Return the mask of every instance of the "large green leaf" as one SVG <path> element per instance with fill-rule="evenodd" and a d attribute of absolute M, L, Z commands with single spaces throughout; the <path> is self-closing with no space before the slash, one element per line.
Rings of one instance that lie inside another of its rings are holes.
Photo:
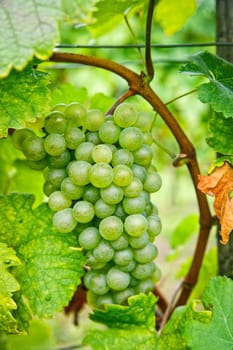
<path fill-rule="evenodd" d="M 0 138 L 7 135 L 8 128 L 20 128 L 30 123 L 32 126 L 37 123 L 41 124 L 42 116 L 49 111 L 49 90 L 47 86 L 49 83 L 48 75 L 33 68 L 30 63 L 23 72 L 12 71 L 10 75 L 7 78 L 0 80 L 0 91 L 2 91 L 0 110 Z"/>
<path fill-rule="evenodd" d="M 31 195 L 13 193 L 8 196 L 0 196 L 0 241 L 5 242 L 14 247 L 22 263 L 19 267 L 15 267 L 13 271 L 15 276 L 21 285 L 21 292 L 29 301 L 32 311 L 40 317 L 51 317 L 54 311 L 61 310 L 70 300 L 76 288 L 80 283 L 80 279 L 83 273 L 84 258 L 80 251 L 71 247 L 77 247 L 77 242 L 76 235 L 72 233 L 66 234 L 57 233 L 52 226 L 52 214 L 47 205 L 43 204 L 33 210 L 32 208 L 34 199 Z"/>
<path fill-rule="evenodd" d="M 67 84 L 63 84 L 58 88 L 54 89 L 51 94 L 51 105 L 52 107 L 57 104 L 62 103 L 68 104 L 72 102 L 78 102 L 83 104 L 87 101 L 88 95 L 87 89 L 85 87 L 79 88 L 78 88 L 73 85 L 69 83 L 65 83 Z"/>
<path fill-rule="evenodd" d="M 233 346 L 233 281 L 226 277 L 215 277 L 210 282 L 204 292 L 203 297 L 203 302 L 206 308 L 212 310 L 212 316 L 210 321 L 206 323 L 201 323 L 196 321 L 192 321 L 187 324 L 185 334 L 189 347 L 193 350 L 204 350 L 208 349 L 221 350 L 232 350 Z"/>
<path fill-rule="evenodd" d="M 209 79 L 209 83 L 203 84 L 199 86 L 198 91 L 198 95 L 201 102 L 210 104 L 213 109 L 217 112 L 222 112 L 226 118 L 233 117 L 233 64 L 228 62 L 223 59 L 208 52 L 202 52 L 197 54 L 190 57 L 190 62 L 185 65 L 181 68 L 181 72 L 190 74 L 191 75 L 201 75 Z"/>
<path fill-rule="evenodd" d="M 0 77 L 6 77 L 12 68 L 19 70 L 22 70 L 32 58 L 34 55 L 40 59 L 47 59 L 50 55 L 54 46 L 57 42 L 59 37 L 58 33 L 57 22 L 61 16 L 61 0 L 27 0 L 25 3 L 25 0 L 2 0 L 0 3 L 0 39 L 1 37 L 0 46 Z"/>
<path fill-rule="evenodd" d="M 157 5 L 155 11 L 155 19 L 160 23 L 164 30 L 167 35 L 171 35 L 181 29 L 190 16 L 194 14 L 196 10 L 197 2 L 196 0 L 191 0 L 187 1 L 183 0 L 160 0 Z"/>
<path fill-rule="evenodd" d="M 13 310 L 17 308 L 16 304 L 12 297 L 14 292 L 16 292 L 20 288 L 19 284 L 12 274 L 10 273 L 9 268 L 20 265 L 20 261 L 16 255 L 15 251 L 11 248 L 7 247 L 7 245 L 0 242 L 0 331 L 3 331 L 7 333 L 14 333 L 18 332 L 17 322 L 12 313 Z"/>

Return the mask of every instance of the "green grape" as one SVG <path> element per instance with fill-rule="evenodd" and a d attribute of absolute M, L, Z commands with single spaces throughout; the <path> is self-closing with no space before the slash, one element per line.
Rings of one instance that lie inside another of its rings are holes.
<path fill-rule="evenodd" d="M 69 177 L 65 177 L 67 178 L 64 178 L 61 184 L 61 191 L 69 198 L 73 200 L 77 200 L 81 198 L 84 192 L 84 186 L 79 186 L 75 185 Z"/>
<path fill-rule="evenodd" d="M 44 127 L 47 133 L 51 134 L 55 133 L 56 134 L 63 134 L 65 131 L 67 126 L 67 122 L 63 112 L 59 111 L 56 110 L 49 113 L 46 117 L 44 123 Z"/>
<path fill-rule="evenodd" d="M 99 231 L 102 237 L 107 240 L 115 240 L 120 237 L 123 232 L 123 223 L 121 219 L 113 215 L 112 215 L 101 220 L 99 226 Z"/>
<path fill-rule="evenodd" d="M 89 142 L 90 142 L 96 145 L 100 144 L 101 142 L 99 135 L 97 131 L 93 132 L 92 132 L 88 131 L 90 132 L 86 132 L 86 141 Z"/>
<path fill-rule="evenodd" d="M 84 123 L 85 130 L 86 129 L 90 131 L 98 131 L 102 123 L 104 122 L 105 118 L 103 112 L 97 109 L 91 109 L 93 110 L 88 110 L 87 113 Z"/>
<path fill-rule="evenodd" d="M 156 215 L 151 215 L 147 217 L 148 225 L 148 232 L 150 236 L 154 238 L 156 236 L 161 232 L 162 226 L 160 218 Z"/>
<path fill-rule="evenodd" d="M 114 291 L 112 294 L 112 296 L 114 303 L 122 305 L 127 305 L 127 301 L 129 297 L 135 294 L 135 292 L 133 288 L 127 288 L 121 291 Z"/>
<path fill-rule="evenodd" d="M 141 195 L 138 196 L 132 198 L 126 197 L 125 196 L 122 202 L 124 211 L 128 214 L 130 215 L 133 214 L 139 214 L 143 212 L 145 210 L 146 204 L 144 197 Z"/>
<path fill-rule="evenodd" d="M 97 261 L 99 263 L 108 263 L 113 258 L 114 254 L 114 250 L 108 242 L 104 240 L 101 240 L 95 249 L 93 249 L 93 255 Z"/>
<path fill-rule="evenodd" d="M 96 163 L 99 162 L 110 163 L 112 158 L 112 153 L 111 149 L 108 145 L 104 144 L 101 144 L 94 146 L 92 150 L 92 158 Z"/>
<path fill-rule="evenodd" d="M 85 118 L 86 118 L 86 109 L 82 104 L 75 102 L 71 102 L 73 103 L 68 104 L 65 110 L 65 115 L 67 119 L 68 125 L 72 127 L 78 127 L 83 126 Z"/>
<path fill-rule="evenodd" d="M 126 216 L 127 218 L 127 214 L 124 210 L 122 204 L 122 202 L 121 202 L 117 204 L 116 207 L 114 214 L 116 216 L 117 216 L 123 220 L 125 220 Z"/>
<path fill-rule="evenodd" d="M 140 237 L 147 229 L 147 220 L 143 215 L 139 214 L 134 214 L 130 215 L 125 219 L 124 226 L 126 232 L 131 236 L 136 237 Z"/>
<path fill-rule="evenodd" d="M 91 221 L 94 217 L 95 213 L 93 204 L 87 201 L 78 201 L 73 207 L 73 215 L 77 222 L 83 223 L 87 223 Z"/>
<path fill-rule="evenodd" d="M 28 160 L 35 161 L 39 161 L 46 157 L 46 152 L 44 147 L 44 143 L 42 139 L 38 136 L 34 135 L 35 136 L 27 136 L 23 142 L 22 143 L 22 147 L 21 149 L 23 153 Z"/>
<path fill-rule="evenodd" d="M 89 142 L 84 142 L 79 145 L 78 146 L 75 151 L 75 158 L 78 160 L 82 160 L 86 161 L 90 163 L 93 163 L 92 152 L 93 149 L 95 145 L 93 143 Z"/>
<path fill-rule="evenodd" d="M 108 164 L 103 162 L 99 162 L 91 166 L 90 170 L 89 171 L 89 178 L 92 185 L 98 188 L 102 188 L 101 189 L 108 186 L 112 183 L 113 177 L 114 175 L 112 167 Z"/>
<path fill-rule="evenodd" d="M 145 278 L 147 279 L 142 279 L 137 285 L 135 288 L 136 293 L 138 294 L 143 293 L 147 293 L 153 290 L 154 286 L 154 282 L 150 279 L 152 278 Z"/>
<path fill-rule="evenodd" d="M 130 282 L 130 276 L 128 273 L 124 272 L 118 268 L 114 267 L 111 267 L 106 276 L 107 283 L 110 288 L 116 291 L 118 291 L 125 290 L 128 286 Z"/>
<path fill-rule="evenodd" d="M 134 152 L 133 151 L 134 161 L 135 163 L 143 166 L 147 168 L 150 166 L 153 157 L 153 153 L 151 147 L 145 144 L 143 144 L 139 149 Z"/>
<path fill-rule="evenodd" d="M 112 183 L 107 187 L 101 189 L 100 192 L 101 197 L 106 203 L 114 205 L 120 203 L 123 198 L 124 193 L 122 188 Z"/>
<path fill-rule="evenodd" d="M 155 265 L 154 262 L 151 261 L 151 262 L 143 264 L 139 263 L 136 265 L 135 269 L 131 272 L 133 277 L 139 280 L 142 280 L 151 276 L 153 273 L 155 269 Z"/>
<path fill-rule="evenodd" d="M 58 156 L 65 152 L 66 148 L 66 143 L 64 138 L 61 134 L 53 133 L 54 134 L 49 134 L 44 140 L 44 148 L 47 153 L 52 156 Z"/>
<path fill-rule="evenodd" d="M 79 160 L 75 161 L 73 161 L 69 164 L 67 168 L 68 174 L 72 182 L 76 185 L 80 186 L 84 186 L 88 184 L 89 182 L 89 171 L 91 167 L 91 164 L 85 161 Z"/>
<path fill-rule="evenodd" d="M 135 127 L 129 127 L 122 130 L 119 137 L 119 143 L 121 147 L 130 151 L 135 151 L 141 147 L 143 143 L 143 134 L 140 129 L 139 129 Z"/>
<path fill-rule="evenodd" d="M 28 128 L 21 128 L 23 129 L 18 129 L 14 131 L 11 137 L 12 137 L 12 141 L 15 148 L 19 150 L 23 149 L 22 148 L 22 144 L 26 138 L 30 136 L 30 137 L 34 137 L 35 135 L 34 131 Z"/>
<path fill-rule="evenodd" d="M 142 248 L 146 246 L 149 242 L 149 234 L 146 232 L 145 232 L 139 237 L 133 237 L 129 236 L 129 243 L 131 247 L 136 248 Z"/>
<path fill-rule="evenodd" d="M 122 271 L 126 272 L 130 272 L 135 269 L 136 265 L 136 264 L 135 260 L 132 260 L 128 263 L 130 264 L 124 265 L 119 266 Z"/>
<path fill-rule="evenodd" d="M 109 289 L 109 288 L 106 282 L 106 275 L 103 273 L 95 271 L 89 270 L 86 274 L 84 281 L 85 286 L 92 292 L 98 295 L 103 295 L 107 293 Z"/>
<path fill-rule="evenodd" d="M 116 206 L 114 205 L 109 204 L 105 202 L 100 198 L 95 202 L 94 208 L 95 206 L 95 214 L 97 217 L 102 219 L 103 218 L 110 216 L 114 213 L 115 209 Z"/>
<path fill-rule="evenodd" d="M 118 142 L 119 136 L 120 136 L 121 128 L 112 121 L 107 120 L 100 126 L 98 134 L 101 141 L 107 144 L 113 144 L 117 142 Z"/>
<path fill-rule="evenodd" d="M 139 128 L 140 129 L 145 133 L 145 132 L 149 132 L 151 129 L 155 118 L 154 114 L 152 115 L 151 113 L 143 111 L 144 112 L 139 111 L 141 112 L 138 112 L 138 116 L 136 121 L 134 125 L 134 126 Z"/>
<path fill-rule="evenodd" d="M 66 149 L 63 153 L 57 156 L 48 156 L 48 166 L 52 168 L 64 168 L 69 164 L 71 157 L 70 152 L 67 150 Z"/>
<path fill-rule="evenodd" d="M 116 265 L 128 265 L 133 259 L 133 252 L 131 248 L 127 248 L 125 249 L 119 250 L 115 252 L 114 257 L 113 259 Z"/>
<path fill-rule="evenodd" d="M 52 109 L 52 111 L 55 111 L 64 112 L 67 106 L 65 103 L 59 103 L 55 105 L 54 105 Z"/>
<path fill-rule="evenodd" d="M 85 252 L 86 264 L 87 266 L 91 267 L 92 270 L 99 270 L 105 267 L 106 263 L 104 262 L 96 261 L 98 260 L 94 257 L 93 252 L 92 250 L 87 250 L 89 251 Z"/>
<path fill-rule="evenodd" d="M 115 240 L 113 240 L 110 242 L 111 246 L 115 249 L 113 250 L 122 250 L 127 248 L 128 246 L 128 236 L 127 234 L 123 232 L 120 236 L 120 237 Z"/>
<path fill-rule="evenodd" d="M 52 193 L 51 193 L 48 200 L 48 204 L 51 210 L 55 211 L 59 211 L 63 209 L 68 208 L 70 207 L 72 203 L 71 199 L 66 196 L 65 194 L 60 191 L 56 191 Z"/>
<path fill-rule="evenodd" d="M 65 169 L 56 169 L 53 168 L 49 169 L 46 177 L 46 181 L 48 181 L 55 189 L 59 189 L 63 180 L 67 177 L 67 174 Z"/>
<path fill-rule="evenodd" d="M 118 164 L 120 165 L 117 165 L 113 168 L 114 174 L 113 182 L 118 186 L 123 187 L 128 186 L 131 182 L 133 178 L 133 174 L 131 169 L 127 166 L 122 164 Z"/>
<path fill-rule="evenodd" d="M 79 243 L 81 247 L 87 250 L 91 250 L 95 248 L 96 248 L 100 241 L 101 237 L 97 228 L 92 226 L 85 228 L 79 235 L 78 237 Z"/>
<path fill-rule="evenodd" d="M 83 198 L 83 200 L 90 202 L 93 204 L 100 198 L 100 192 L 99 188 L 94 187 L 93 185 L 89 184 L 84 187 Z"/>
<path fill-rule="evenodd" d="M 126 102 L 119 105 L 118 105 L 114 112 L 113 117 L 115 123 L 119 126 L 123 128 L 126 128 L 132 126 L 136 121 L 138 116 L 137 115 L 137 111 L 134 105 L 130 103 L 126 103 Z"/>
<path fill-rule="evenodd" d="M 139 179 L 140 179 L 140 180 L 143 184 L 147 176 L 147 169 L 146 171 L 145 167 L 141 166 L 142 165 L 136 164 L 134 163 L 132 166 L 132 171 L 135 177 Z"/>
<path fill-rule="evenodd" d="M 157 172 L 149 171 L 148 172 L 146 178 L 143 185 L 145 191 L 150 192 L 148 193 L 153 193 L 159 190 L 162 184 L 162 181 L 160 176 Z"/>
<path fill-rule="evenodd" d="M 81 143 L 85 141 L 85 135 L 83 131 L 81 129 L 73 127 L 74 128 L 68 128 L 65 132 L 64 136 L 66 144 L 66 147 L 70 149 L 75 150 Z"/>
<path fill-rule="evenodd" d="M 50 194 L 57 190 L 59 187 L 59 186 L 57 187 L 53 185 L 53 184 L 48 181 L 45 181 L 43 185 L 43 191 L 46 196 L 50 196 Z"/>
<path fill-rule="evenodd" d="M 55 213 L 53 217 L 53 225 L 55 229 L 62 233 L 66 233 L 70 232 L 74 230 L 77 224 L 77 222 L 74 218 L 73 216 L 72 209 L 70 208 L 66 208 L 62 210 Z"/>
<path fill-rule="evenodd" d="M 151 278 L 155 284 L 156 283 L 161 279 L 161 271 L 157 265 L 155 265 L 155 269 L 152 274 Z"/>
<path fill-rule="evenodd" d="M 156 257 L 158 253 L 158 251 L 156 247 L 151 243 L 149 243 L 144 247 L 139 249 L 135 249 L 134 252 L 134 257 L 137 262 L 142 263 L 147 263 L 154 260 Z"/>
<path fill-rule="evenodd" d="M 45 169 L 48 165 L 48 158 L 46 157 L 38 161 L 27 160 L 27 163 L 30 168 L 34 170 L 41 170 Z"/>
<path fill-rule="evenodd" d="M 143 133 L 143 143 L 149 146 L 151 146 L 153 143 L 153 138 L 150 132 L 146 132 L 148 133 Z"/>
<path fill-rule="evenodd" d="M 101 308 L 105 306 L 103 305 L 109 304 L 113 304 L 114 302 L 111 294 L 109 293 L 106 294 L 97 296 L 96 301 L 96 303 L 97 307 Z"/>
<path fill-rule="evenodd" d="M 120 164 L 122 165 L 122 164 L 127 166 L 130 167 L 133 165 L 134 159 L 133 155 L 129 150 L 123 149 L 117 149 L 113 154 L 112 158 L 112 162 L 111 162 L 113 167 L 114 167 Z"/>
<path fill-rule="evenodd" d="M 125 187 L 124 188 L 124 195 L 127 197 L 133 198 L 134 197 L 138 197 L 143 190 L 143 185 L 140 179 L 136 177 L 133 177 L 133 178 L 129 185 Z"/>

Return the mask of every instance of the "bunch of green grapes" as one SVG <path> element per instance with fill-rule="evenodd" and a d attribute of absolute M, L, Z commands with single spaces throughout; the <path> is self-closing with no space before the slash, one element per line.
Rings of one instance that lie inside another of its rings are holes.
<path fill-rule="evenodd" d="M 92 305 L 100 307 L 107 303 L 125 304 L 129 296 L 140 293 L 146 293 L 153 289 L 153 285 L 159 278 L 160 272 L 154 261 L 158 253 L 153 241 L 161 229 L 161 223 L 156 209 L 151 200 L 151 194 L 159 190 L 161 183 L 161 178 L 152 165 L 153 152 L 151 146 L 152 142 L 150 132 L 152 121 L 151 116 L 144 112 L 137 112 L 134 105 L 129 103 L 123 103 L 116 108 L 114 114 L 106 117 L 100 110 L 87 110 L 82 104 L 72 103 L 67 105 L 63 104 L 56 105 L 54 109 L 45 119 L 43 132 L 45 136 L 39 137 L 31 129 L 23 128 L 15 131 L 12 136 L 15 147 L 23 152 L 31 168 L 44 171 L 44 192 L 48 198 L 48 205 L 54 211 L 53 224 L 58 231 L 65 233 L 73 231 L 77 233 L 78 241 L 86 257 L 86 272 L 84 278 L 84 283 L 88 291 L 89 300 Z"/>

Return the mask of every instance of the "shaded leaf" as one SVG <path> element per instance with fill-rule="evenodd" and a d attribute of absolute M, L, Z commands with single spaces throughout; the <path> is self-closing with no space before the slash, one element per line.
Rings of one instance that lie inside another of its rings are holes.
<path fill-rule="evenodd" d="M 7 245 L 0 242 L 0 331 L 3 331 L 7 333 L 17 333 L 19 332 L 17 324 L 17 320 L 13 317 L 12 311 L 16 309 L 17 305 L 13 299 L 13 293 L 20 289 L 20 285 L 15 278 L 8 269 L 16 266 L 20 265 L 20 261 L 16 255 L 15 251 L 11 248 L 7 247 Z"/>
<path fill-rule="evenodd" d="M 194 215 L 190 215 L 185 218 L 177 225 L 172 233 L 171 239 L 170 240 L 170 244 L 173 249 L 177 248 L 179 245 L 183 245 L 193 234 L 197 232 L 198 228 L 198 216 L 193 214 Z"/>
<path fill-rule="evenodd" d="M 14 246 L 18 256 L 22 262 L 21 266 L 13 268 L 14 275 L 20 283 L 22 295 L 28 298 L 32 311 L 40 317 L 50 317 L 55 311 L 60 310 L 67 305 L 77 287 L 80 283 L 80 279 L 83 273 L 84 258 L 81 252 L 71 248 L 77 246 L 77 241 L 75 233 L 63 234 L 55 231 L 52 225 L 52 213 L 48 208 L 47 204 L 43 204 L 33 210 L 32 207 L 34 199 L 31 195 L 13 193 L 8 196 L 0 196 L 0 241 L 8 242 L 10 246 Z"/>
<path fill-rule="evenodd" d="M 57 42 L 59 37 L 58 33 L 57 22 L 61 16 L 61 0 L 50 0 L 49 2 L 46 0 L 28 0 L 25 7 L 25 0 L 11 0 L 13 1 L 2 0 L 0 3 L 0 39 L 1 37 L 0 46 L 0 77 L 6 77 L 12 68 L 19 70 L 22 70 L 32 58 L 34 55 L 38 58 L 43 60 L 48 58 L 52 52 L 52 50 Z"/>
<path fill-rule="evenodd" d="M 181 68 L 181 73 L 187 73 L 193 75 L 200 75 L 204 76 L 209 79 L 209 83 L 206 83 L 199 86 L 198 91 L 198 95 L 201 102 L 210 104 L 213 109 L 217 112 L 222 112 L 226 118 L 233 117 L 233 65 L 225 60 L 208 52 L 202 52 L 197 54 L 190 57 L 190 62 L 185 65 Z"/>
<path fill-rule="evenodd" d="M 0 91 L 2 91 L 0 110 L 0 138 L 8 135 L 7 134 L 8 128 L 14 128 L 16 129 L 28 125 L 32 126 L 42 120 L 42 116 L 49 111 L 49 91 L 47 87 L 49 82 L 48 75 L 35 69 L 30 65 L 22 72 L 12 71 L 10 75 L 7 78 L 0 80 Z"/>
<path fill-rule="evenodd" d="M 210 175 L 206 176 L 199 175 L 199 180 L 198 189 L 205 193 L 215 197 L 214 204 L 214 209 L 216 214 L 219 219 L 221 226 L 221 230 L 220 234 L 222 239 L 221 241 L 224 245 L 228 242 L 230 233 L 233 228 L 233 200 L 232 196 L 233 186 L 233 168 L 225 161 L 224 165 L 215 168 Z"/>
<path fill-rule="evenodd" d="M 184 1 L 186 0 L 179 0 L 175 1 L 171 0 L 160 0 L 157 5 L 155 11 L 155 18 L 160 24 L 163 28 L 166 34 L 169 35 L 173 34 L 182 28 L 187 20 L 195 13 L 197 4 L 197 0 Z"/>

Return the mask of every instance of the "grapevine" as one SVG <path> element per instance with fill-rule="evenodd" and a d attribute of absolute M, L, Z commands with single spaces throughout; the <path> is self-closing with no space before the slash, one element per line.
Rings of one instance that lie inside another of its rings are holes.
<path fill-rule="evenodd" d="M 153 119 L 150 114 L 137 111 L 134 105 L 126 102 L 119 105 L 112 115 L 105 116 L 103 112 L 97 109 L 87 110 L 84 105 L 74 102 L 67 105 L 62 103 L 55 106 L 45 119 L 41 137 L 35 134 L 32 130 L 24 128 L 16 130 L 12 136 L 15 147 L 23 152 L 30 167 L 43 171 L 45 180 L 43 190 L 48 199 L 48 205 L 53 212 L 53 227 L 64 234 L 73 231 L 77 234 L 78 243 L 86 258 L 86 264 L 84 278 L 84 284 L 88 291 L 88 298 L 91 305 L 102 308 L 105 303 L 127 304 L 127 298 L 132 295 L 151 291 L 160 274 L 159 269 L 154 261 L 158 252 L 154 242 L 161 229 L 161 224 L 157 209 L 151 200 L 151 194 L 157 192 L 161 186 L 161 178 L 152 164 L 153 154 L 151 147 L 152 140 L 148 136 L 153 123 Z"/>

